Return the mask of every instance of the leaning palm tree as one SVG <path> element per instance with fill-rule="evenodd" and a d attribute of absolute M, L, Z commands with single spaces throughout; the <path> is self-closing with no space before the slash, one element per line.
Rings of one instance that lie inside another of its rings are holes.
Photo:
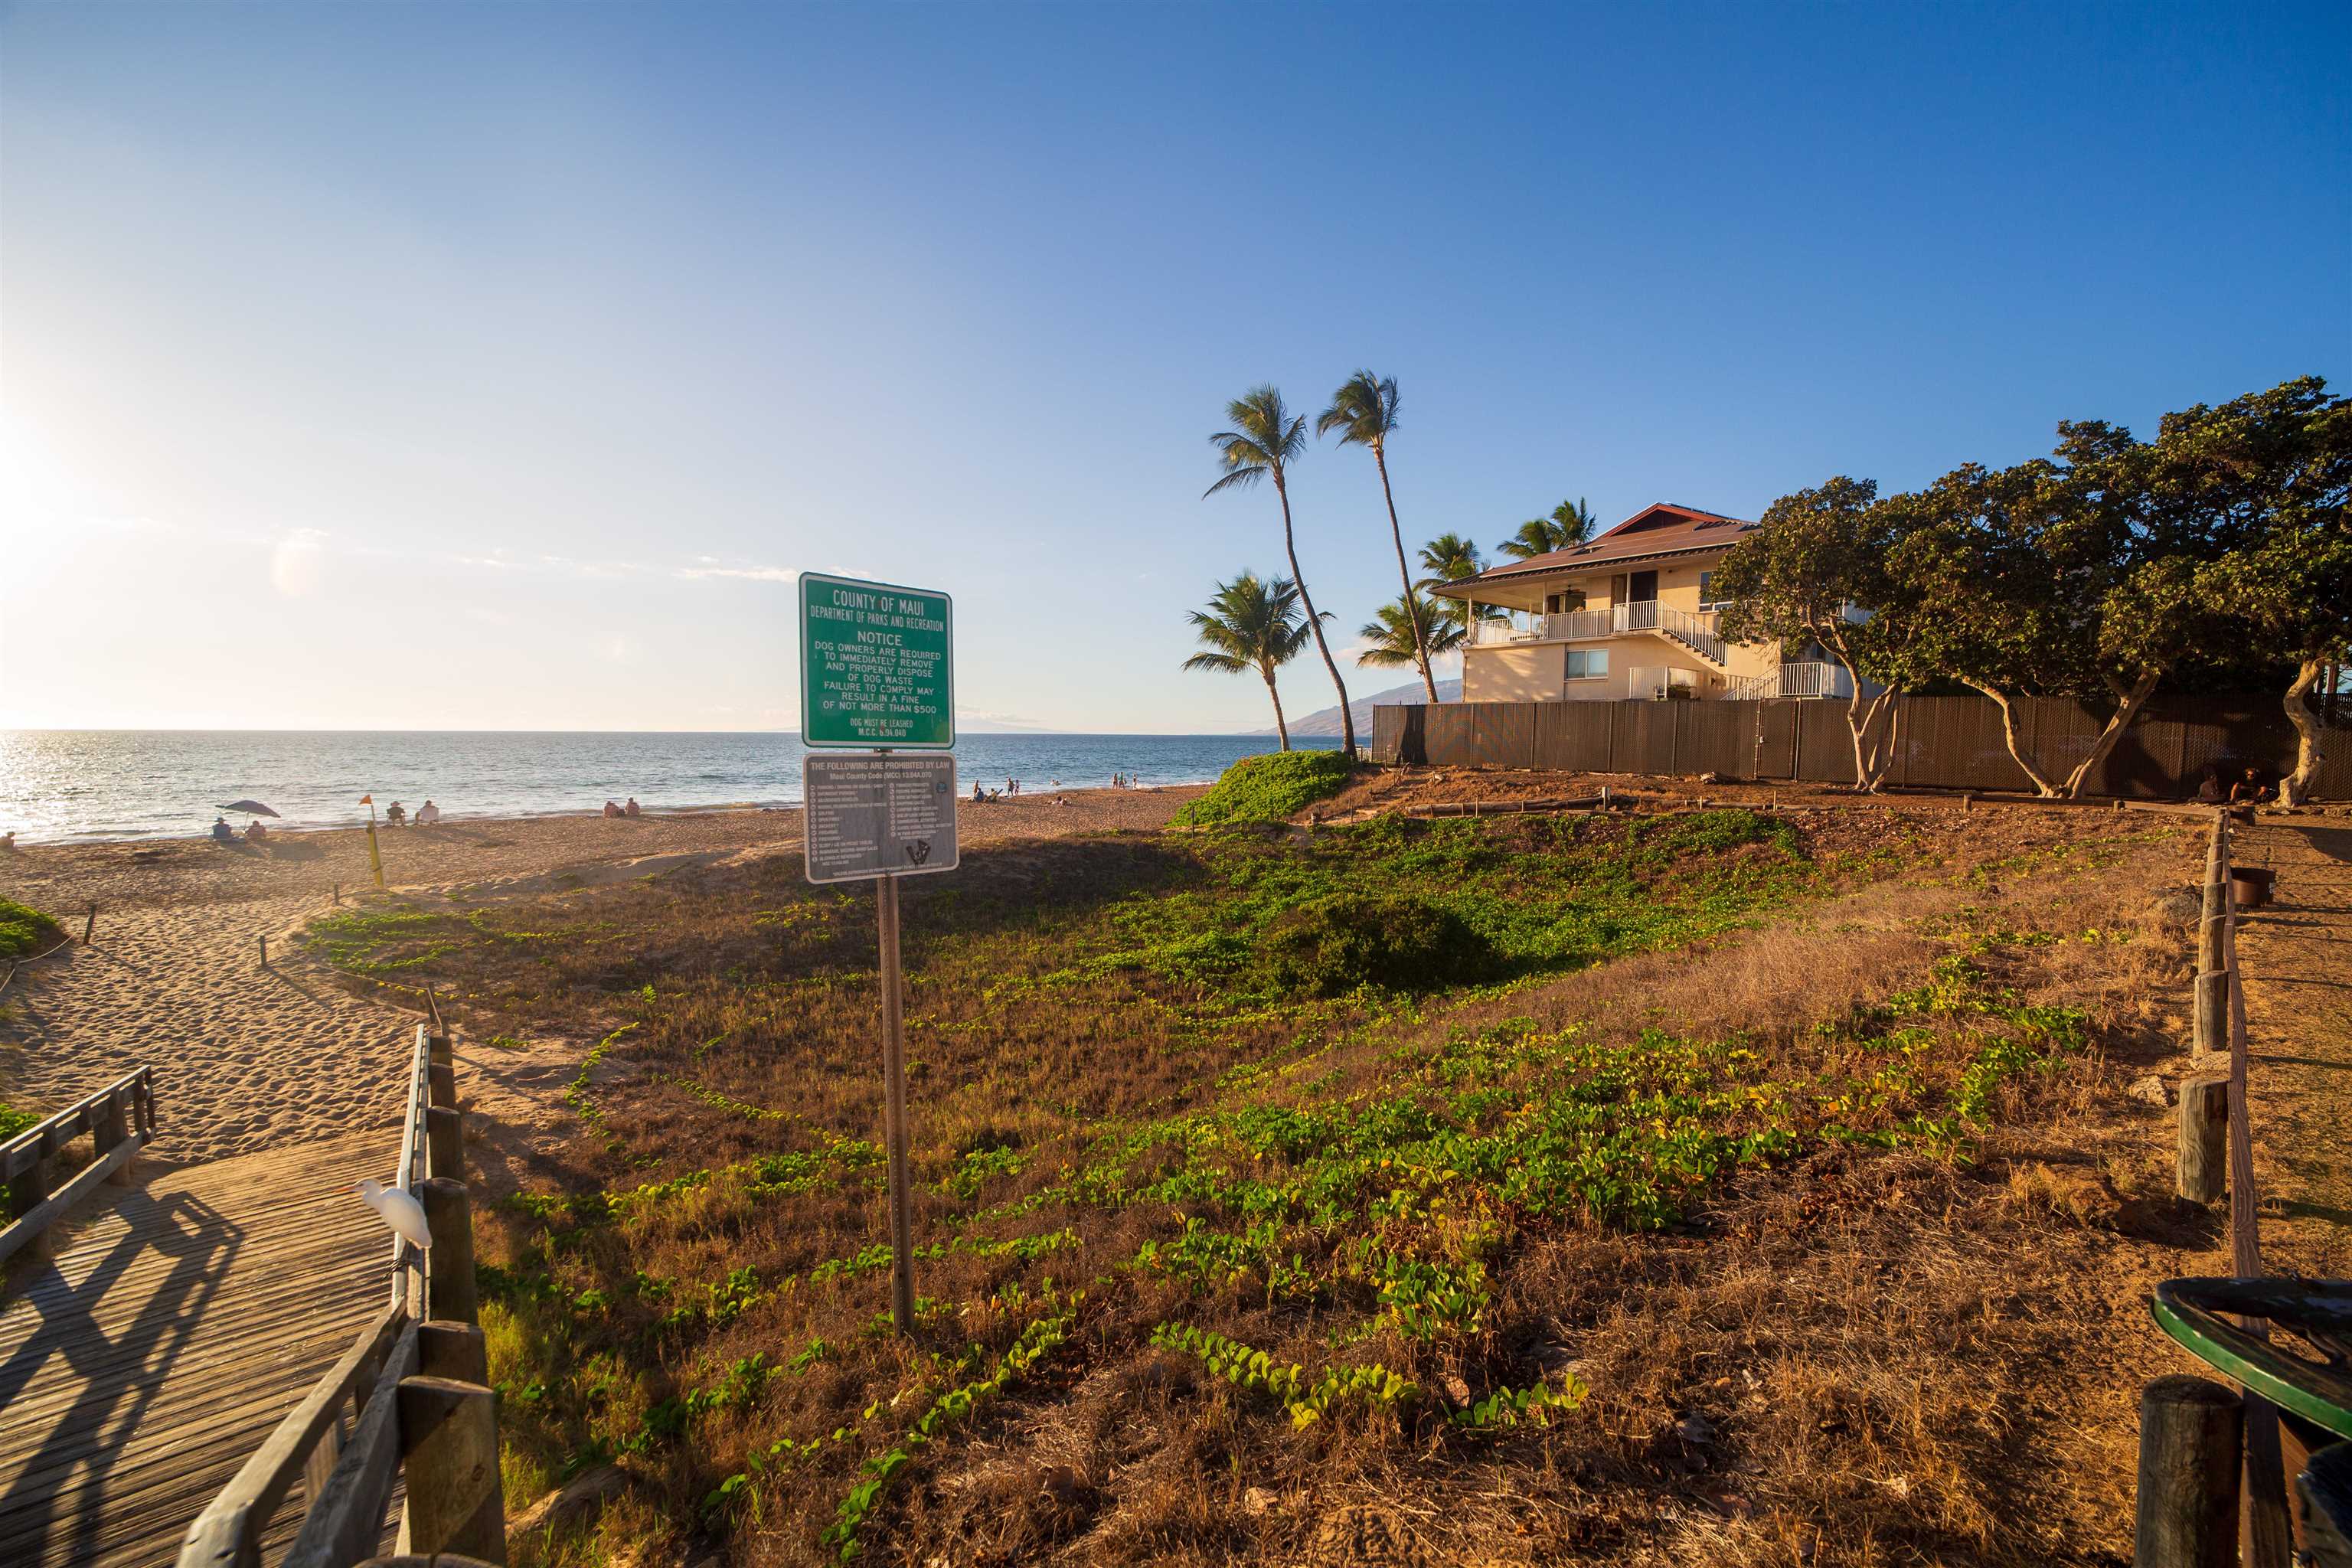
<path fill-rule="evenodd" d="M 1415 585 L 1423 592 L 1480 575 L 1486 566 L 1476 543 L 1458 533 L 1449 531 L 1423 544 L 1417 552 L 1426 574 Z M 1478 620 L 1503 618 L 1488 605 L 1472 605 L 1464 600 L 1431 595 L 1432 625 L 1458 627 L 1466 636 L 1474 607 Z"/>
<path fill-rule="evenodd" d="M 1266 684 L 1275 710 L 1282 751 L 1290 750 L 1286 723 L 1276 684 L 1276 670 L 1297 656 L 1308 638 L 1307 624 L 1297 615 L 1300 597 L 1292 583 L 1276 577 L 1270 584 L 1245 571 L 1231 582 L 1220 584 L 1206 610 L 1191 612 L 1190 618 L 1204 648 L 1185 660 L 1184 668 L 1237 674 L 1256 670 Z"/>
<path fill-rule="evenodd" d="M 1359 633 L 1368 645 L 1357 657 L 1359 665 L 1388 668 L 1414 665 L 1423 658 L 1440 657 L 1459 648 L 1467 632 L 1458 618 L 1449 618 L 1433 605 L 1410 597 L 1377 606 L 1373 618 Z M 1428 688 L 1433 703 L 1438 700 L 1433 682 Z"/>
<path fill-rule="evenodd" d="M 1598 521 L 1581 499 L 1572 502 L 1563 500 L 1548 517 L 1529 520 L 1497 547 L 1504 553 L 1522 560 L 1580 545 L 1591 539 Z"/>
<path fill-rule="evenodd" d="M 1261 384 L 1228 405 L 1227 416 L 1234 427 L 1210 436 L 1225 474 L 1203 494 L 1213 495 L 1230 487 L 1246 488 L 1271 476 L 1281 505 L 1286 553 L 1307 623 L 1339 695 L 1344 745 L 1349 756 L 1354 755 L 1355 733 L 1346 689 L 1299 570 L 1286 489 L 1286 466 L 1305 448 L 1305 416 L 1290 415 L 1279 392 L 1269 384 Z"/>
<path fill-rule="evenodd" d="M 1405 603 L 1412 609 L 1406 628 L 1420 629 L 1425 620 L 1419 608 L 1402 543 L 1385 459 L 1385 442 L 1398 426 L 1399 392 L 1394 377 L 1379 377 L 1368 370 L 1360 370 L 1336 391 L 1331 403 L 1316 424 L 1318 436 L 1339 431 L 1341 444 L 1357 444 L 1370 450 L 1382 484 Z M 1437 702 L 1436 688 L 1430 662 L 1431 650 L 1423 641 L 1416 641 L 1414 657 L 1431 703 Z"/>

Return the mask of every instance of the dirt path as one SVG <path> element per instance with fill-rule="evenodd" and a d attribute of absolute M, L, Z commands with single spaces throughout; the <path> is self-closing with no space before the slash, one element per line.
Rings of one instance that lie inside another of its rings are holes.
<path fill-rule="evenodd" d="M 2240 939 L 2251 1051 L 2250 1102 L 2255 1136 L 2265 1269 L 2333 1277 L 2352 1276 L 2352 826 L 2291 819 L 2271 819 L 2236 837 L 2238 862 L 2277 871 L 2276 902 L 2243 917 Z"/>

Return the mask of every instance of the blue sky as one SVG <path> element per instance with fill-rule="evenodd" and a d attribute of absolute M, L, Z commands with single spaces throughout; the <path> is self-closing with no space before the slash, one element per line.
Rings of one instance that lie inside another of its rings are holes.
<path fill-rule="evenodd" d="M 1400 378 L 1404 409 L 1391 465 L 1408 542 L 1461 529 L 1488 545 L 1568 495 L 1612 521 L 1660 498 L 1743 515 L 1837 471 L 1912 486 L 1967 459 L 2006 463 L 2045 449 L 2061 417 L 2130 423 L 2306 373 L 2352 377 L 2352 12 L 2344 7 L 664 6 L 147 6 L 14 5 L 0 20 L 0 725 L 729 729 L 795 725 L 792 574 L 812 567 L 947 589 L 958 600 L 960 694 L 976 719 L 1067 730 L 1222 731 L 1268 721 L 1257 683 L 1184 673 L 1186 614 L 1223 575 L 1282 561 L 1271 491 L 1203 499 L 1223 401 L 1268 379 L 1310 414 L 1360 364 Z M 1370 460 L 1320 446 L 1297 467 L 1293 489 L 1308 584 L 1349 633 L 1397 585 Z M 1329 700 L 1320 668 L 1303 661 L 1283 681 L 1294 714 Z M 1347 668 L 1359 695 L 1405 678 Z"/>

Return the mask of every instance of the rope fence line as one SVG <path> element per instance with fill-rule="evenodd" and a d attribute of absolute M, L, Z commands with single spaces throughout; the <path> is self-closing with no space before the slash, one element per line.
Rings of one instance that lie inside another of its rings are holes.
<path fill-rule="evenodd" d="M 2316 1428 L 2297 1426 L 2290 1467 L 2279 1409 L 2244 1377 L 2239 1391 L 2201 1376 L 2173 1375 L 2155 1379 L 2143 1388 L 2135 1560 L 2145 1568 L 2200 1568 L 2209 1563 L 2241 1561 L 2250 1568 L 2286 1568 L 2294 1556 L 2296 1527 L 2287 1510 L 2288 1469 L 2302 1470 Z M 2201 1357 L 2206 1350 L 2179 1300 L 2220 1290 L 2262 1299 L 2262 1275 L 2258 1195 L 2252 1156 L 2247 1011 L 2237 941 L 2242 879 L 2264 897 L 2266 889 L 2232 866 L 2231 812 L 2213 810 L 2200 904 L 2189 1069 L 2179 1089 L 2176 1191 L 2181 1199 L 2205 1207 L 2226 1196 L 2231 1279 L 2174 1281 L 2159 1289 L 2154 1305 L 2158 1324 Z M 2232 1324 L 2247 1343 L 2266 1349 L 2273 1314 L 2239 1311 Z M 2308 1331 L 2305 1319 L 2289 1318 L 2297 1331 Z"/>

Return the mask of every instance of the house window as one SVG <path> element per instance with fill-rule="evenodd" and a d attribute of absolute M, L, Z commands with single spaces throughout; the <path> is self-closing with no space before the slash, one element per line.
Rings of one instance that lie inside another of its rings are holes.
<path fill-rule="evenodd" d="M 1608 675 L 1608 652 L 1604 649 L 1571 649 L 1566 651 L 1566 679 L 1572 680 L 1603 679 Z"/>
<path fill-rule="evenodd" d="M 1727 606 L 1732 601 L 1718 598 L 1713 584 L 1713 579 L 1717 574 L 1710 570 L 1700 573 L 1699 595 L 1699 606 L 1702 611 L 1714 611 Z"/>
<path fill-rule="evenodd" d="M 1582 609 L 1585 604 L 1585 595 L 1580 590 L 1568 590 L 1562 592 L 1548 594 L 1545 598 L 1545 610 L 1547 614 L 1561 614 L 1570 613 Z"/>

